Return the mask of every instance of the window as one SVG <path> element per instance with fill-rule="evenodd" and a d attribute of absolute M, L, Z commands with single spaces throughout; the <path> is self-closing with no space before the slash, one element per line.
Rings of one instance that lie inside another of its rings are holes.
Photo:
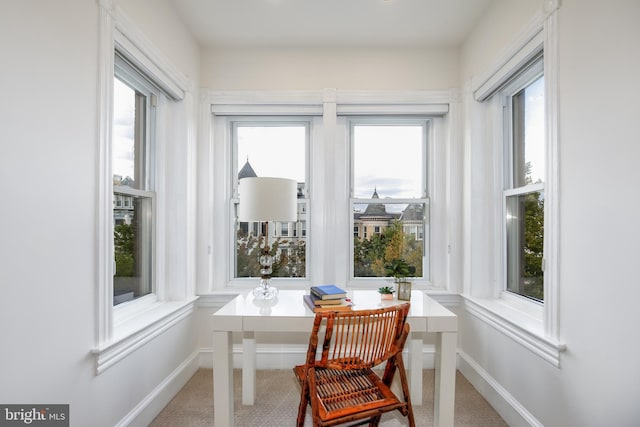
<path fill-rule="evenodd" d="M 154 291 L 154 228 L 155 184 L 154 179 L 155 141 L 155 106 L 157 98 L 156 89 L 146 78 L 117 54 L 115 60 L 112 165 L 114 207 L 113 211 L 114 267 L 113 288 L 114 306 L 149 294 Z"/>
<path fill-rule="evenodd" d="M 280 235 L 281 237 L 285 237 L 289 236 L 289 230 L 290 224 L 285 222 L 284 222 L 280 224 L 281 226 L 281 231 Z"/>
<path fill-rule="evenodd" d="M 428 225 L 428 206 L 426 178 L 427 152 L 427 134 L 428 120 L 376 118 L 351 120 L 350 133 L 352 160 L 351 208 L 353 225 L 352 254 L 352 278 L 387 277 L 385 267 L 397 259 L 405 259 L 411 267 L 412 277 L 429 279 L 427 246 L 424 238 Z"/>
<path fill-rule="evenodd" d="M 111 5 L 101 4 L 99 26 L 98 70 L 99 94 L 98 98 L 99 164 L 97 170 L 97 239 L 96 258 L 97 278 L 96 341 L 92 352 L 96 359 L 95 369 L 97 376 L 131 355 L 146 342 L 179 322 L 194 309 L 195 297 L 191 288 L 188 267 L 195 262 L 189 250 L 179 250 L 196 235 L 182 219 L 190 217 L 191 197 L 186 189 L 191 185 L 186 174 L 171 172 L 189 169 L 184 160 L 195 145 L 195 132 L 190 121 L 190 105 L 186 101 L 188 79 L 154 49 L 145 36 Z M 170 257 L 172 269 L 163 267 Z"/>
<path fill-rule="evenodd" d="M 307 158 L 310 125 L 308 121 L 300 120 L 284 121 L 280 119 L 253 119 L 246 121 L 238 118 L 229 120 L 235 158 L 232 183 L 234 183 L 233 214 L 234 223 L 233 244 L 235 255 L 232 270 L 234 279 L 253 278 L 260 277 L 260 265 L 258 260 L 259 248 L 263 247 L 266 238 L 275 259 L 272 278 L 307 278 L 307 262 L 306 255 L 308 238 L 306 224 L 308 208 L 307 187 Z M 255 177 L 275 177 L 293 179 L 298 182 L 298 221 L 294 223 L 281 222 L 255 223 L 237 222 L 235 219 L 238 200 L 242 192 L 242 178 Z"/>
<path fill-rule="evenodd" d="M 494 325 L 537 355 L 556 366 L 560 364 L 560 353 L 566 349 L 559 336 L 559 256 L 558 71 L 557 10 L 553 9 L 544 20 L 530 28 L 528 37 L 520 39 L 509 50 L 508 60 L 498 62 L 473 90 L 474 99 L 480 102 L 478 113 L 473 119 L 488 129 L 486 135 L 473 136 L 475 148 L 485 145 L 492 160 L 477 156 L 478 174 L 470 174 L 470 182 L 487 174 L 493 184 L 484 194 L 499 203 L 489 205 L 493 226 L 485 231 L 485 220 L 479 216 L 469 215 L 470 226 L 479 232 L 478 240 L 470 239 L 472 245 L 489 246 L 490 250 L 485 256 L 487 263 L 495 266 L 496 282 L 485 276 L 478 280 L 470 280 L 464 294 L 470 312 Z M 470 198 L 470 207 L 483 209 L 486 201 L 477 201 Z M 469 276 L 483 276 L 482 268 L 471 268 Z"/>
<path fill-rule="evenodd" d="M 545 157 L 545 121 L 544 77 L 541 57 L 531 65 L 525 68 L 503 92 L 505 109 L 505 148 L 504 152 L 505 164 L 503 201 L 504 205 L 505 255 L 505 290 L 510 293 L 519 295 L 540 302 L 544 302 L 544 280 L 543 276 L 544 258 L 544 218 L 546 162 Z"/>

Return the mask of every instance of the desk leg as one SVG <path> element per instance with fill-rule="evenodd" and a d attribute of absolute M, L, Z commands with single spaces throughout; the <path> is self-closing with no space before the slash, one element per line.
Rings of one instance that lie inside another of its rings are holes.
<path fill-rule="evenodd" d="M 455 389 L 457 332 L 441 332 L 436 334 L 436 366 L 435 379 L 434 402 L 434 427 L 453 427 L 454 423 Z"/>
<path fill-rule="evenodd" d="M 242 370 L 242 401 L 243 405 L 254 405 L 255 397 L 256 360 L 256 342 L 253 332 L 245 332 L 243 338 Z"/>
<path fill-rule="evenodd" d="M 422 405 L 423 398 L 422 393 L 423 389 L 422 372 L 423 365 L 422 360 L 423 340 L 412 333 L 411 335 L 409 349 L 409 372 L 410 370 L 409 383 L 410 393 L 412 405 L 417 406 Z"/>
<path fill-rule="evenodd" d="M 232 351 L 232 336 L 231 332 L 217 331 L 213 333 L 213 381 L 214 403 L 214 425 L 217 427 L 233 427 L 234 423 L 234 403 Z"/>

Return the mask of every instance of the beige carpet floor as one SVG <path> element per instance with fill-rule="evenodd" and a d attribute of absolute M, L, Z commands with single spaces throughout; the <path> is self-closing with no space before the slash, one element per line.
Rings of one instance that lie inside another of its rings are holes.
<path fill-rule="evenodd" d="M 291 371 L 257 371 L 256 382 L 256 405 L 244 407 L 241 403 L 241 371 L 234 370 L 234 380 L 235 424 L 239 427 L 281 427 L 295 424 L 299 399 L 299 387 Z M 213 408 L 212 369 L 199 369 L 185 386 L 152 422 L 151 427 L 206 427 L 213 426 Z M 457 371 L 456 384 L 455 413 L 455 426 L 464 427 L 503 427 L 508 425 L 461 374 Z M 414 413 L 417 426 L 433 426 L 433 396 L 434 370 L 424 370 L 423 374 L 424 388 L 423 394 L 425 405 L 414 406 Z M 408 426 L 407 420 L 397 412 L 383 415 L 380 427 Z M 312 426 L 308 409 L 305 426 Z"/>

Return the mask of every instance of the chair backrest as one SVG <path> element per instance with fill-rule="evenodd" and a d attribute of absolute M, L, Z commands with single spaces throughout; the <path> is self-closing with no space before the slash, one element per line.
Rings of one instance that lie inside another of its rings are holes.
<path fill-rule="evenodd" d="M 398 305 L 370 310 L 333 311 L 320 312 L 316 314 L 307 354 L 307 365 L 337 369 L 357 369 L 370 368 L 385 361 L 402 349 L 408 333 L 409 325 L 405 322 L 411 303 L 405 303 Z M 319 349 L 318 342 L 323 342 Z"/>

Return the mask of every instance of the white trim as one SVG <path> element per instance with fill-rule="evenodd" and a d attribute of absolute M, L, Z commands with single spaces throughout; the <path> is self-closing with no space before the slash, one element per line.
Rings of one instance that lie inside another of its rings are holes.
<path fill-rule="evenodd" d="M 543 427 L 543 424 L 534 417 L 528 410 L 479 364 L 466 353 L 458 349 L 458 369 L 463 375 L 474 387 L 491 405 L 509 425 L 516 426 L 520 426 Z"/>
<path fill-rule="evenodd" d="M 429 127 L 430 137 L 436 136 L 442 139 L 436 149 L 444 154 L 451 130 L 447 120 L 451 116 L 449 104 L 454 101 L 459 102 L 460 95 L 458 90 L 427 91 L 342 91 L 330 87 L 321 90 L 293 91 L 203 91 L 201 99 L 201 135 L 199 148 L 200 164 L 207 175 L 200 175 L 198 193 L 200 201 L 198 223 L 201 227 L 197 251 L 199 294 L 225 290 L 240 289 L 231 284 L 230 261 L 227 255 L 214 257 L 214 253 L 227 254 L 232 249 L 229 226 L 229 183 L 231 162 L 222 160 L 230 158 L 229 144 L 217 141 L 228 141 L 228 133 L 224 125 L 225 116 L 271 115 L 314 116 L 311 131 L 314 142 L 308 151 L 315 161 L 309 165 L 309 201 L 315 207 L 309 213 L 308 229 L 311 234 L 308 256 L 311 260 L 307 277 L 315 282 L 347 283 L 349 279 L 348 267 L 340 264 L 348 253 L 350 229 L 347 214 L 343 220 L 339 212 L 348 210 L 348 189 L 347 180 L 349 169 L 347 146 L 343 140 L 342 123 L 338 115 L 338 108 L 349 114 L 396 114 L 425 115 L 433 118 L 433 126 Z M 430 192 L 435 195 L 444 191 L 446 166 L 442 166 L 442 175 L 436 181 L 434 167 L 429 178 Z M 446 266 L 444 260 L 438 274 L 438 289 L 448 288 Z M 317 204 L 317 200 L 344 200 L 343 206 L 331 207 L 325 203 Z M 333 174 L 328 174 L 314 166 L 333 164 Z M 308 286 L 307 282 L 281 284 L 283 288 Z M 324 235 L 339 235 L 343 241 L 325 240 Z M 437 242 L 444 248 L 448 247 L 444 232 Z M 437 213 L 444 219 L 444 210 Z M 436 160 L 431 155 L 430 166 Z"/>
<path fill-rule="evenodd" d="M 215 115 L 223 116 L 230 115 L 238 116 L 247 115 L 318 115 L 322 115 L 322 91 L 209 91 L 206 97 L 203 97 L 203 103 L 207 104 L 209 111 Z"/>
<path fill-rule="evenodd" d="M 124 417 L 116 424 L 116 427 L 137 426 L 147 426 L 183 387 L 196 372 L 199 368 L 198 363 L 199 354 L 197 351 L 193 353 L 143 399 Z"/>
<path fill-rule="evenodd" d="M 198 173 L 196 190 L 197 228 L 198 232 L 196 238 L 196 293 L 201 295 L 212 291 L 212 282 L 214 267 L 214 223 L 216 216 L 212 222 L 212 214 L 214 210 L 214 176 L 218 169 L 215 164 L 213 129 L 214 123 L 211 111 L 211 105 L 208 94 L 201 93 L 198 106 L 199 110 L 197 154 L 197 173 Z"/>
<path fill-rule="evenodd" d="M 157 303 L 138 315 L 130 318 L 116 329 L 116 333 L 108 343 L 99 346 L 91 351 L 96 357 L 96 374 L 100 374 L 139 348 L 193 313 L 197 296 L 186 301 Z"/>
<path fill-rule="evenodd" d="M 335 93 L 336 115 L 384 115 L 388 114 L 399 115 L 419 115 L 442 116 L 448 113 L 452 95 L 450 91 L 339 91 Z"/>
<path fill-rule="evenodd" d="M 549 0 L 545 3 L 550 7 L 555 5 L 545 22 L 545 59 L 544 63 L 545 83 L 545 114 L 547 148 L 546 152 L 547 180 L 545 184 L 545 236 L 543 252 L 544 253 L 545 279 L 544 285 L 545 305 L 544 326 L 546 335 L 560 341 L 559 329 L 560 291 L 560 211 L 559 130 L 558 124 L 559 108 L 558 67 L 558 0 Z"/>
<path fill-rule="evenodd" d="M 546 14 L 542 12 L 534 19 L 529 27 L 509 50 L 505 60 L 499 63 L 490 77 L 481 80 L 482 84 L 472 86 L 476 100 L 488 99 L 481 106 L 477 104 L 479 113 L 485 112 L 492 120 L 484 134 L 488 141 L 494 141 L 493 159 L 494 167 L 494 194 L 504 199 L 504 195 L 530 191 L 538 187 L 532 186 L 503 192 L 502 172 L 503 168 L 502 133 L 502 101 L 496 97 L 489 99 L 496 89 L 505 86 L 496 84 L 501 78 L 508 82 L 511 75 L 518 70 L 518 65 L 523 65 L 544 46 L 544 55 L 547 173 L 544 186 L 545 193 L 544 306 L 511 298 L 503 293 L 504 260 L 494 259 L 494 275 L 481 281 L 481 288 L 473 289 L 467 284 L 465 288 L 465 309 L 510 337 L 556 367 L 560 367 L 560 354 L 567 348 L 559 335 L 559 220 L 558 105 L 558 51 L 557 10 L 558 2 L 551 2 Z M 498 244 L 503 240 L 502 211 L 495 210 L 494 254 L 503 253 L 504 244 Z M 467 265 L 465 281 L 470 281 L 471 265 Z M 473 243 L 467 235 L 466 245 Z M 519 49 L 524 49 L 523 54 L 517 54 Z M 486 118 L 476 114 L 480 121 Z M 509 61 L 519 57 L 522 61 Z M 468 156 L 465 161 L 471 162 Z M 493 78 L 492 83 L 486 83 Z"/>
<path fill-rule="evenodd" d="M 498 299 L 482 299 L 463 295 L 464 301 L 464 309 L 471 314 L 485 322 L 556 367 L 560 367 L 560 353 L 566 350 L 566 345 L 545 334 L 542 322 L 538 319 L 514 308 Z"/>
<path fill-rule="evenodd" d="M 472 78 L 471 87 L 475 100 L 482 102 L 491 96 L 509 80 L 510 75 L 514 69 L 522 68 L 529 61 L 542 51 L 544 42 L 543 25 L 544 16 L 539 12 L 530 22 L 519 35 L 515 38 L 515 42 L 504 52 L 496 62 L 496 65 L 487 72 L 478 77 Z"/>
<path fill-rule="evenodd" d="M 238 105 L 232 104 L 215 104 L 211 106 L 211 113 L 220 116 L 238 116 L 269 115 L 304 116 L 309 116 L 313 115 L 318 116 L 322 114 L 322 108 L 318 105 L 292 104 L 283 105 L 281 104 L 272 104 L 268 105 L 264 104 Z"/>
<path fill-rule="evenodd" d="M 322 105 L 322 91 L 317 90 L 301 91 L 292 90 L 290 91 L 221 91 L 209 90 L 206 102 L 213 105 L 288 105 L 292 104 L 297 105 Z"/>
<path fill-rule="evenodd" d="M 209 91 L 205 102 L 211 104 L 211 112 L 216 115 L 266 115 L 270 114 L 285 115 L 322 115 L 324 103 L 336 104 L 337 115 L 367 114 L 423 114 L 440 116 L 448 113 L 452 95 L 452 91 L 342 91 L 334 89 L 324 89 L 320 91 Z"/>
<path fill-rule="evenodd" d="M 184 287 L 185 300 L 175 302 L 163 302 L 168 286 L 165 282 L 166 268 L 155 268 L 157 294 L 142 298 L 117 309 L 113 305 L 113 241 L 112 208 L 113 186 L 111 170 L 114 58 L 115 49 L 122 53 L 174 99 L 182 99 L 190 81 L 174 69 L 170 63 L 144 36 L 122 11 L 117 8 L 113 0 L 99 0 L 99 10 L 98 97 L 97 103 L 98 117 L 98 136 L 100 153 L 97 171 L 98 193 L 96 201 L 98 214 L 96 236 L 97 248 L 96 347 L 91 351 L 96 357 L 96 374 L 103 372 L 192 312 L 194 299 L 188 291 L 189 284 L 175 284 Z M 156 199 L 154 208 L 158 213 L 155 226 L 157 239 L 154 250 L 158 256 L 157 265 L 163 265 L 165 233 L 164 200 L 163 196 L 165 187 L 163 161 L 171 129 L 161 122 L 157 129 L 157 138 L 156 191 L 160 193 Z M 169 99 L 163 95 L 159 96 L 158 110 L 162 116 L 168 119 L 167 104 Z"/>
<path fill-rule="evenodd" d="M 97 248 L 97 296 L 96 300 L 97 326 L 96 336 L 99 346 L 107 342 L 110 338 L 112 333 L 113 287 L 113 264 L 111 254 L 113 254 L 113 239 L 112 210 L 113 181 L 110 175 L 111 169 L 111 149 L 113 114 L 114 45 L 113 38 L 113 6 L 112 2 L 100 1 L 98 73 L 98 125 L 99 157 L 97 171 L 98 192 L 96 201 L 98 218 L 96 234 Z"/>
<path fill-rule="evenodd" d="M 415 105 L 411 104 L 398 105 L 364 104 L 337 104 L 337 115 L 419 115 L 440 116 L 449 113 L 449 104 L 419 104 Z"/>
<path fill-rule="evenodd" d="M 503 191 L 503 195 L 505 198 L 508 197 L 529 194 L 535 192 L 539 192 L 544 191 L 545 187 L 545 183 L 536 183 L 532 184 L 526 185 L 525 186 L 508 189 Z"/>
<path fill-rule="evenodd" d="M 115 21 L 114 41 L 119 50 L 138 68 L 165 91 L 175 100 L 182 100 L 188 87 L 189 80 L 173 66 L 163 53 L 152 44 L 149 40 L 136 26 L 133 22 L 120 8 L 116 8 Z"/>

